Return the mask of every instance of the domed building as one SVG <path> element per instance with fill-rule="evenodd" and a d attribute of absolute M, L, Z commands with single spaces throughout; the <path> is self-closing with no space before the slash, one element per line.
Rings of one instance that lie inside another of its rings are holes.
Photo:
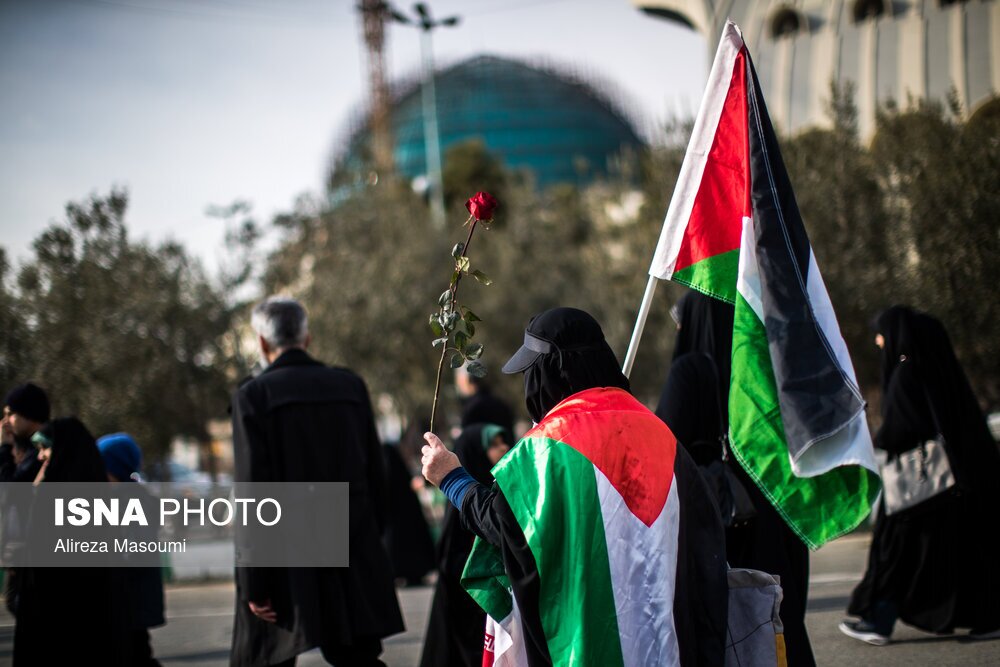
<path fill-rule="evenodd" d="M 439 139 L 443 159 L 450 145 L 473 139 L 481 140 L 488 151 L 499 157 L 507 168 L 530 170 L 541 187 L 560 182 L 585 183 L 607 173 L 609 161 L 626 149 L 642 147 L 643 143 L 622 106 L 578 78 L 531 66 L 515 60 L 485 55 L 472 58 L 437 72 L 435 81 Z M 416 81 L 394 95 L 392 110 L 393 152 L 396 170 L 412 180 L 426 174 L 423 118 L 420 82 Z M 368 126 L 353 132 L 344 161 L 357 165 L 368 143 Z"/>

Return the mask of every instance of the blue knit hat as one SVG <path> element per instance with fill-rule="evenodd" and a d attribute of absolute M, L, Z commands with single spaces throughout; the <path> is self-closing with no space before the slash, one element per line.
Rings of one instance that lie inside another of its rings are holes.
<path fill-rule="evenodd" d="M 132 481 L 132 475 L 140 470 L 142 458 L 141 450 L 133 438 L 128 433 L 116 433 L 103 436 L 97 440 L 97 445 L 104 462 L 106 471 L 121 481 Z"/>

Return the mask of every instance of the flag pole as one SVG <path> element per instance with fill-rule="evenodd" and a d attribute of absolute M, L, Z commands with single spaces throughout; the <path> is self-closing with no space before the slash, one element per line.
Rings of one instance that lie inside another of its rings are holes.
<path fill-rule="evenodd" d="M 623 366 L 623 373 L 626 377 L 630 376 L 633 364 L 637 353 L 637 349 L 643 332 L 652 302 L 656 287 L 659 279 L 650 275 L 640 307 L 630 343 L 627 350 Z"/>

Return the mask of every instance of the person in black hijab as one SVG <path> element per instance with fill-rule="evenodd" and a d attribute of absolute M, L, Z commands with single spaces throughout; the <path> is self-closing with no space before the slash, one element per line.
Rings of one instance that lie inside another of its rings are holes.
<path fill-rule="evenodd" d="M 437 551 L 439 576 L 436 585 L 421 660 L 421 667 L 479 667 L 482 663 L 485 617 L 485 613 L 461 586 L 461 576 L 476 536 L 462 525 L 460 512 L 450 503 L 445 512 L 444 525 Z M 501 425 L 480 423 L 466 426 L 455 441 L 454 451 L 465 470 L 480 484 L 490 488 L 494 481 L 491 469 L 509 449 L 511 437 Z"/>
<path fill-rule="evenodd" d="M 423 583 L 423 579 L 435 566 L 434 546 L 429 527 L 418 498 L 412 486 L 412 477 L 401 454 L 399 445 L 384 443 L 381 448 L 386 472 L 386 525 L 382 535 L 382 539 L 391 562 L 394 578 L 410 586 L 418 586 Z"/>
<path fill-rule="evenodd" d="M 677 639 L 681 666 L 723 664 L 728 594 L 724 559 L 724 537 L 718 514 L 696 467 L 683 448 L 675 448 L 674 477 L 680 499 L 676 586 L 672 617 Z M 533 421 L 543 423 L 549 412 L 578 393 L 599 388 L 630 392 L 630 385 L 595 319 L 585 312 L 570 308 L 555 308 L 533 317 L 525 332 L 524 344 L 504 366 L 504 373 L 524 373 L 526 407 Z M 499 549 L 505 571 L 517 603 L 528 666 L 553 665 L 542 621 L 543 606 L 557 604 L 553 599 L 540 600 L 541 584 L 535 557 L 509 503 L 496 483 L 489 487 L 470 478 L 433 434 L 427 433 L 423 460 L 425 477 L 437 484 L 460 510 L 463 526 Z M 630 466 L 626 451 L 620 451 L 617 465 Z M 586 428 L 586 418 L 580 417 L 579 428 Z M 634 410 L 645 409 L 636 402 Z"/>
<path fill-rule="evenodd" d="M 700 352 L 691 352 L 679 356 L 675 356 L 655 412 L 670 428 L 680 444 L 685 447 L 699 466 L 707 466 L 712 461 L 722 459 L 722 441 L 725 436 L 726 428 L 721 405 L 717 366 L 710 355 Z"/>
<path fill-rule="evenodd" d="M 13 662 L 14 666 L 80 664 L 131 665 L 126 638 L 128 606 L 122 578 L 117 571 L 109 568 L 26 567 L 19 600 L 14 639 Z M 44 427 L 39 457 L 44 462 L 35 483 L 72 482 L 107 482 L 106 472 L 94 438 L 77 418 L 55 419 Z"/>
<path fill-rule="evenodd" d="M 903 306 L 893 306 L 876 318 L 876 342 L 882 349 L 882 424 L 874 443 L 888 453 L 889 460 L 940 434 L 956 481 L 956 488 L 891 516 L 879 506 L 865 577 L 852 594 L 847 613 L 861 617 L 860 621 L 844 621 L 839 628 L 849 636 L 876 645 L 888 644 L 896 618 L 923 630 L 936 633 L 951 633 L 956 628 L 971 628 L 973 638 L 1000 637 L 1000 578 L 996 570 L 995 552 L 984 547 L 982 532 L 995 524 L 1000 508 L 1000 494 L 996 480 L 1000 479 L 1000 453 L 989 432 L 986 421 L 942 324 L 935 318 Z"/>
<path fill-rule="evenodd" d="M 496 424 L 513 434 L 514 430 L 514 415 L 508 404 L 493 393 L 490 384 L 486 378 L 479 378 L 472 375 L 463 367 L 455 370 L 455 383 L 461 402 L 461 415 L 460 426 L 464 428 L 473 424 L 483 424 L 487 423 Z"/>
<path fill-rule="evenodd" d="M 672 368 L 664 387 L 657 413 L 668 425 L 682 443 L 688 438 L 709 438 L 718 433 L 713 401 L 705 398 L 706 389 L 713 382 L 706 376 L 713 371 L 706 363 L 690 360 L 692 354 L 704 354 L 714 362 L 717 392 L 717 405 L 721 406 L 722 433 L 728 434 L 728 400 L 731 377 L 734 306 L 692 290 L 679 300 L 672 312 L 678 325 Z M 757 569 L 780 577 L 783 595 L 780 612 L 784 627 L 784 636 L 789 667 L 808 667 L 815 664 L 805 620 L 809 573 L 809 551 L 735 459 L 729 456 L 727 463 L 753 504 L 754 516 L 744 526 L 726 531 L 726 553 L 730 567 Z"/>
<path fill-rule="evenodd" d="M 716 367 L 717 386 L 720 392 L 720 406 L 728 429 L 728 421 L 725 417 L 728 409 L 728 401 L 731 372 L 732 344 L 732 336 L 734 321 L 734 310 L 733 305 L 692 290 L 682 296 L 670 311 L 678 325 L 672 360 L 676 361 L 682 356 L 693 352 L 704 354 L 711 358 Z"/>

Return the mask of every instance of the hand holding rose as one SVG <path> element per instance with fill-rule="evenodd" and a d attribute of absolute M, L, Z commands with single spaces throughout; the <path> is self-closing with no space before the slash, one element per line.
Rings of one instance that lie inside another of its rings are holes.
<path fill-rule="evenodd" d="M 428 432 L 423 435 L 428 444 L 422 447 L 422 473 L 427 480 L 438 487 L 447 475 L 453 470 L 461 466 L 459 459 L 454 453 L 448 450 L 440 439 L 434 433 Z"/>

